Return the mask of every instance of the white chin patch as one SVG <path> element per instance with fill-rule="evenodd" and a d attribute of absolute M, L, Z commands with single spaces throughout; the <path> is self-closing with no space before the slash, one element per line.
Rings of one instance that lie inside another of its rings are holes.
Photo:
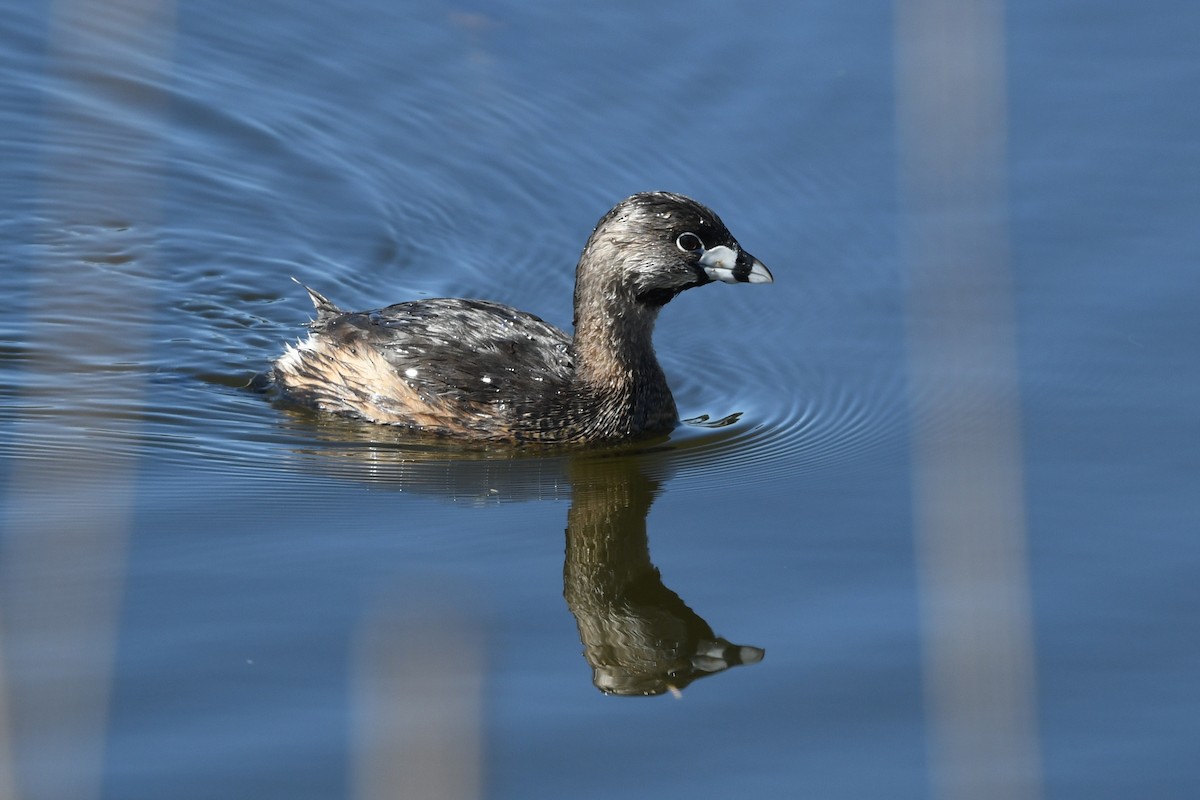
<path fill-rule="evenodd" d="M 712 280 L 733 283 L 738 282 L 734 275 L 738 252 L 722 244 L 705 251 L 699 259 L 699 263 L 708 277 Z"/>

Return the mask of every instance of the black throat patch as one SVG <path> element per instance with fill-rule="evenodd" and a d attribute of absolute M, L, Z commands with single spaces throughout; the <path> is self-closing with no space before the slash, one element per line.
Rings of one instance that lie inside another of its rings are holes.
<path fill-rule="evenodd" d="M 666 304 L 682 291 L 682 289 L 656 288 L 639 293 L 636 298 L 638 302 L 651 307 L 660 308 Z"/>

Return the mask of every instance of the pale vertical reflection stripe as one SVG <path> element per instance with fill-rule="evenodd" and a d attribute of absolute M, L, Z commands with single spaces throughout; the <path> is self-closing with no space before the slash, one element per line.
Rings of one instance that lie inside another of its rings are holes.
<path fill-rule="evenodd" d="M 21 265 L 45 291 L 32 297 L 29 348 L 34 355 L 24 379 L 26 401 L 54 410 L 13 424 L 14 444 L 30 457 L 14 459 L 0 514 L 6 532 L 0 560 L 0 589 L 4 602 L 0 714 L 4 800 L 85 799 L 100 797 L 113 659 L 129 525 L 134 502 L 136 458 L 128 445 L 136 441 L 138 426 L 131 413 L 141 406 L 144 386 L 130 371 L 107 371 L 113 363 L 135 363 L 148 345 L 127 321 L 153 316 L 144 281 L 124 278 L 118 268 L 88 270 L 88 281 L 78 280 L 83 264 L 71 262 L 75 246 L 93 236 L 103 256 L 104 233 L 117 221 L 141 231 L 153 230 L 158 207 L 154 134 L 144 115 L 167 106 L 150 72 L 163 64 L 174 35 L 174 4 L 163 0 L 60 0 L 52 6 L 47 82 L 58 88 L 47 96 L 42 240 L 68 247 L 72 257 Z M 89 390 L 70 397 L 39 396 L 37 387 L 69 385 L 63 369 L 87 371 L 77 376 Z M 87 459 L 56 457 L 46 442 L 75 441 Z M 85 329 L 55 323 L 74 318 L 88 321 Z"/>
<path fill-rule="evenodd" d="M 5 674 L 4 629 L 3 607 L 0 607 L 0 800 L 16 800 L 17 796 L 15 771 L 16 767 L 11 738 L 11 731 L 7 699 L 7 682 Z"/>
<path fill-rule="evenodd" d="M 479 627 L 459 615 L 439 614 L 423 617 L 386 611 L 369 616 L 361 632 L 354 660 L 354 721 L 355 797 L 359 800 L 393 800 L 397 798 L 421 798 L 425 800 L 466 800 L 481 797 L 481 702 L 482 658 Z"/>
<path fill-rule="evenodd" d="M 904 252 L 909 276 L 907 304 L 910 385 L 913 419 L 914 496 L 932 785 L 941 800 L 1031 800 L 1041 795 L 1032 623 L 1028 573 L 1014 326 L 1007 246 L 1004 9 L 1000 0 L 900 0 L 896 7 L 897 100 Z"/>

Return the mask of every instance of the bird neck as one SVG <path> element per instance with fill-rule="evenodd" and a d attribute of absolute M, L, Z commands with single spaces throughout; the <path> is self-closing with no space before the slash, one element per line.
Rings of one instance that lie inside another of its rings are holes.
<path fill-rule="evenodd" d="M 577 292 L 573 347 L 576 360 L 576 379 L 585 393 L 594 398 L 600 407 L 598 413 L 616 420 L 631 433 L 668 428 L 677 420 L 676 407 L 664 374 L 654 353 L 652 337 L 658 309 L 611 290 L 580 297 Z"/>
<path fill-rule="evenodd" d="M 620 383 L 643 375 L 662 374 L 653 351 L 652 337 L 658 309 L 640 303 L 621 287 L 604 287 L 601 291 L 576 292 L 574 347 L 578 359 L 577 370 L 591 381 Z"/>

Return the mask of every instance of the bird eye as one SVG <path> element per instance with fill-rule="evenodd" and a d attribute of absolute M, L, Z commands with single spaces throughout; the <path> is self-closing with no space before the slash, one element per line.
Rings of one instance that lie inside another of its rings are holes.
<path fill-rule="evenodd" d="M 693 252 L 704 249 L 703 243 L 699 236 L 690 232 L 686 232 L 677 237 L 676 244 L 679 249 L 684 252 Z"/>

